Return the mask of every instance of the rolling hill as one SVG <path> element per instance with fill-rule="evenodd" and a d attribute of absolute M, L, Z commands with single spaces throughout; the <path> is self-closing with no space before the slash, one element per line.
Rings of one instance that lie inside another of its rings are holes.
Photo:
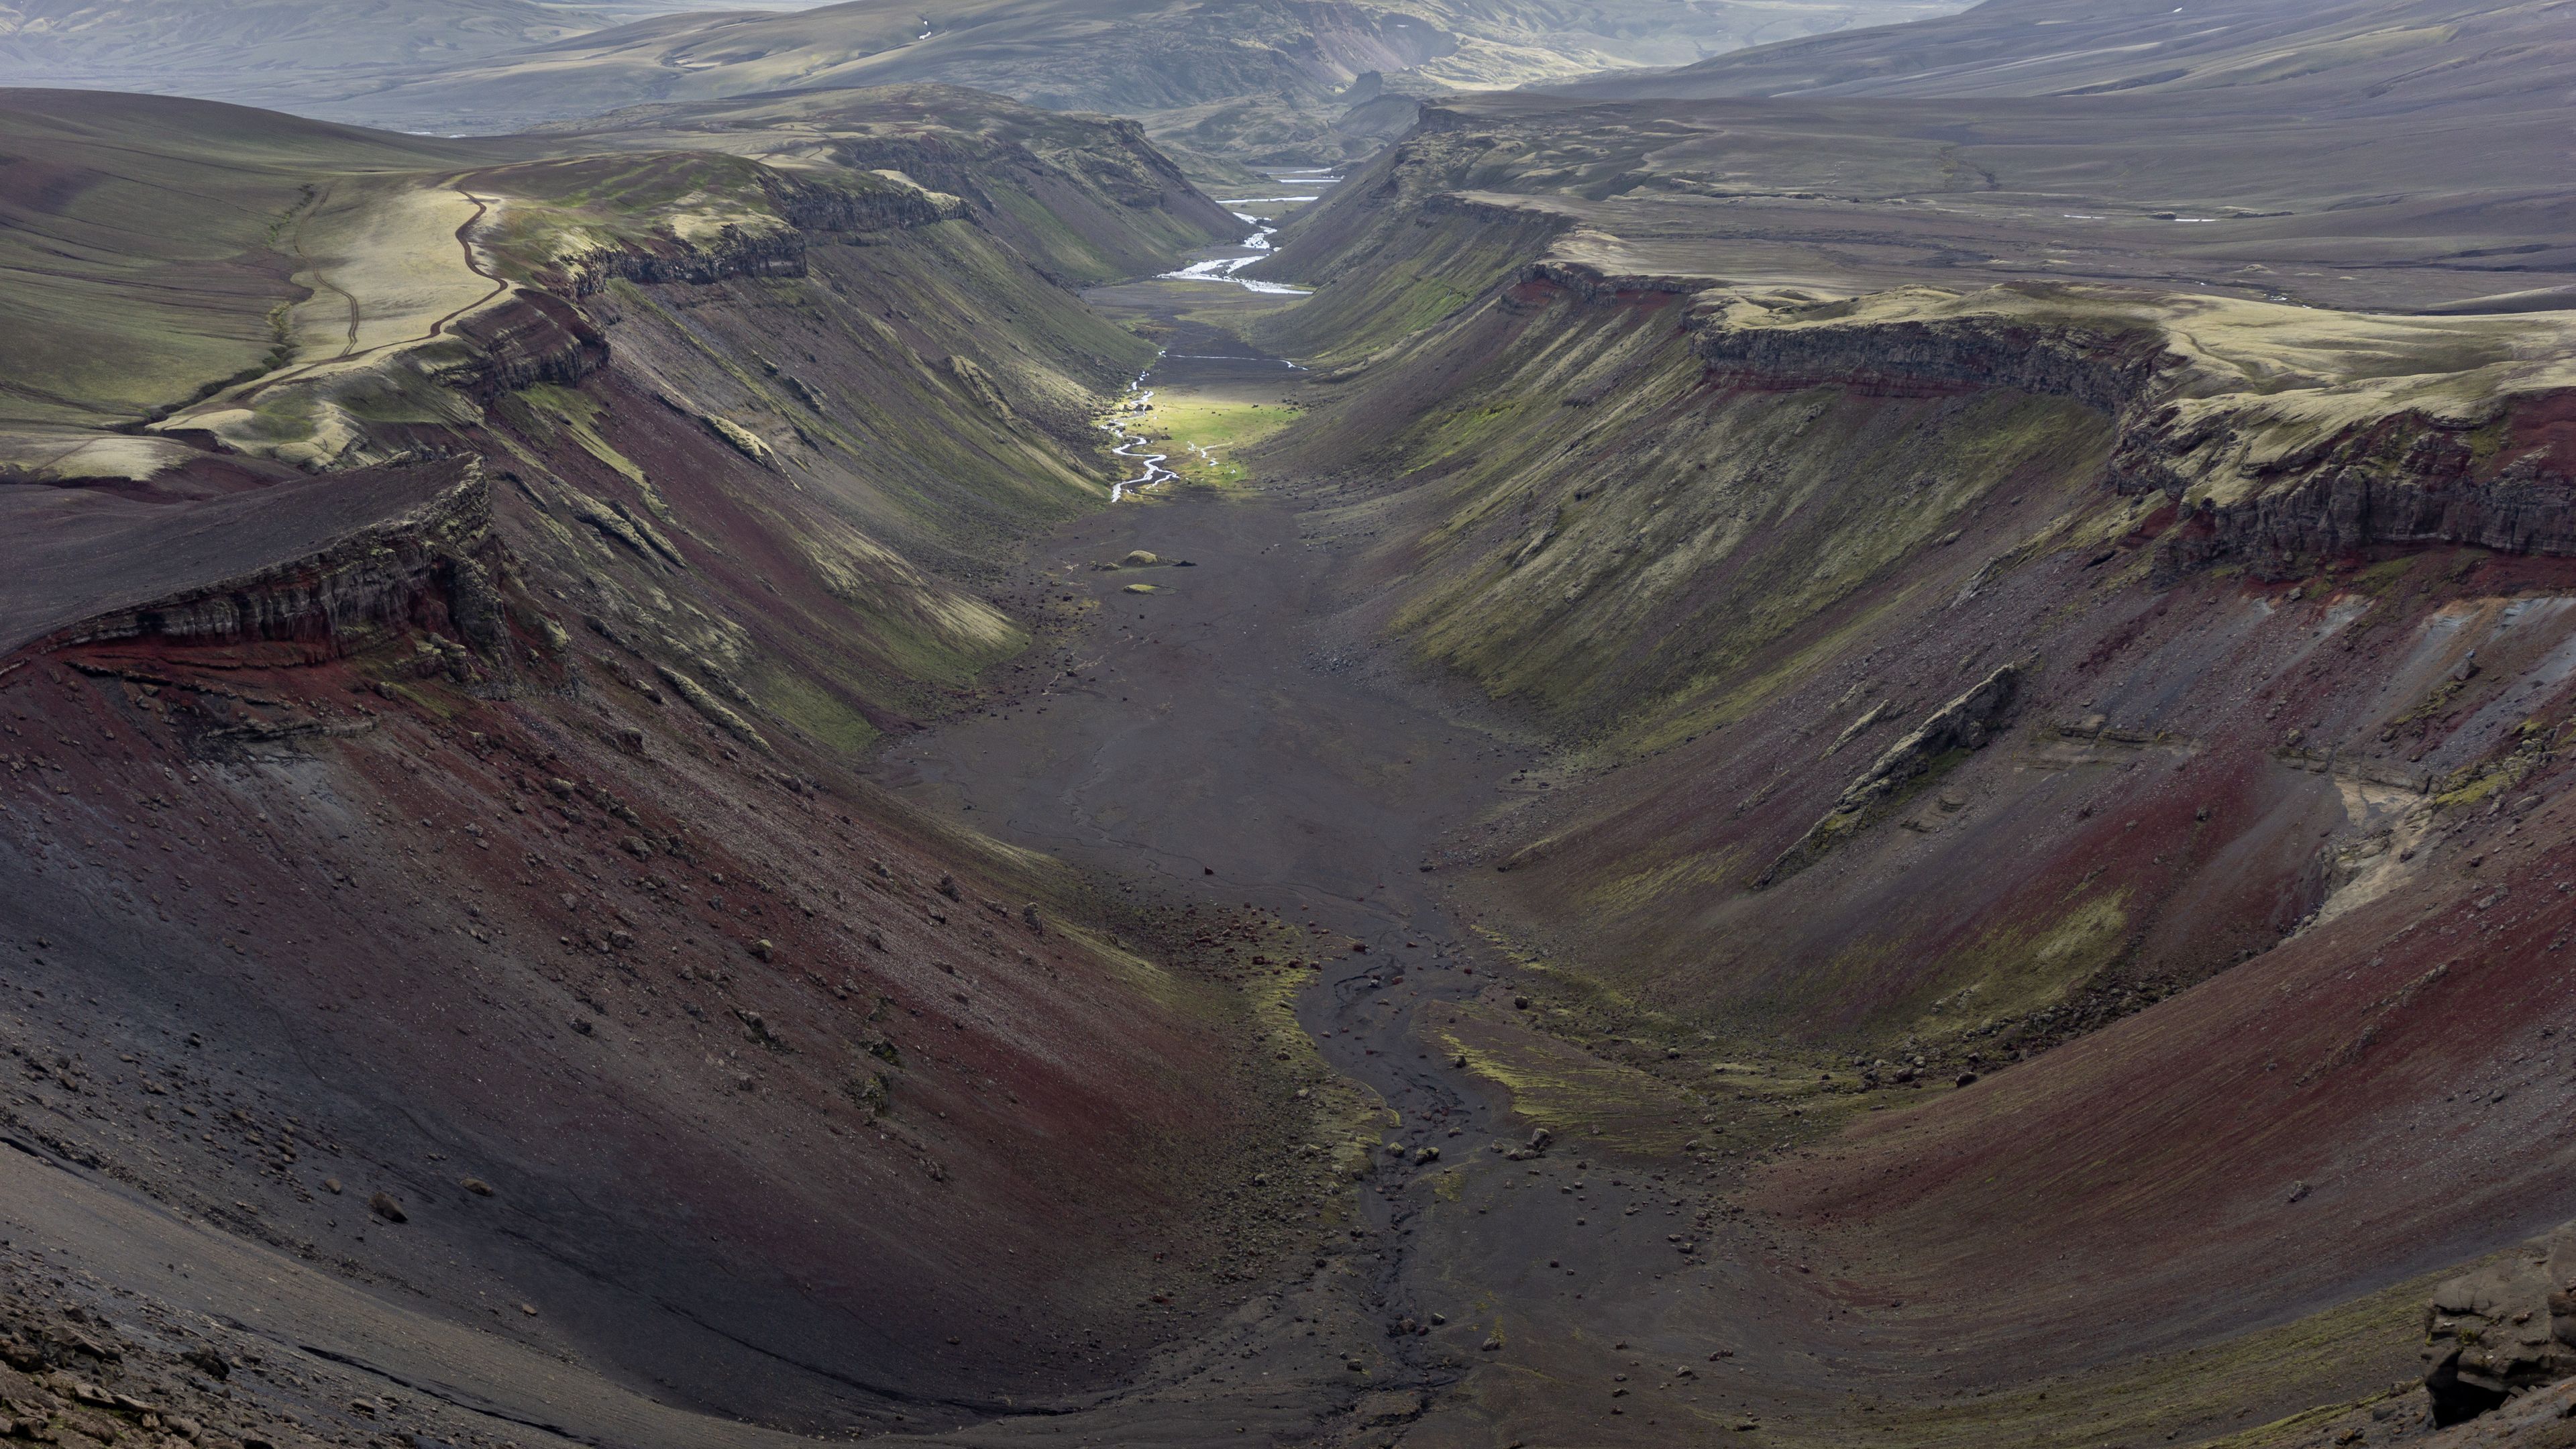
<path fill-rule="evenodd" d="M 1676 7 L 1651 0 L 1473 3 L 1456 0 L 1152 0 L 973 0 L 932 10 L 907 0 L 729 10 L 675 0 L 622 0 L 556 5 L 527 0 L 328 0 L 204 6 L 173 0 L 27 0 L 0 11 L 0 82 L 194 95 L 395 130 L 443 134 L 521 130 L 646 104 L 711 100 L 782 91 L 929 82 L 984 88 L 1044 107 L 1137 116 L 1160 140 L 1229 159 L 1314 164 L 1364 156 L 1411 122 L 1410 97 L 1563 80 L 1607 69 L 1679 65 L 1765 42 L 1948 12 L 1952 0 L 1738 0 Z"/>
<path fill-rule="evenodd" d="M 413 75 L 668 13 L 717 8 L 700 0 L 229 0 L 8 0 L 0 5 L 0 85 L 63 87 L 195 96 L 294 110 Z"/>
<path fill-rule="evenodd" d="M 2569 101 L 2576 31 L 2565 6 L 2545 0 L 2495 4 L 2464 0 L 2215 0 L 2175 7 L 2144 0 L 1989 0 L 1958 14 L 1899 27 L 1872 27 L 1751 49 L 1660 73 L 1597 77 L 1566 86 L 1572 93 L 1608 97 L 1903 96 L 1907 97 L 2168 96 L 2197 107 L 2298 115 L 2322 104 L 2344 113 L 2403 114 L 2433 100 L 2512 108 L 2564 107 Z"/>

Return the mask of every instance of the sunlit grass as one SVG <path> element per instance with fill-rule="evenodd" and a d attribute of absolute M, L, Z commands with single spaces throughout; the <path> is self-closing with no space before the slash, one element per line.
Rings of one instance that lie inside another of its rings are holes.
<path fill-rule="evenodd" d="M 1168 453 L 1165 464 L 1193 483 L 1212 486 L 1234 486 L 1246 480 L 1249 471 L 1236 456 L 1237 450 L 1275 434 L 1297 418 L 1301 410 L 1288 404 L 1247 402 L 1186 394 L 1158 395 L 1153 410 L 1142 419 L 1145 433 Z"/>

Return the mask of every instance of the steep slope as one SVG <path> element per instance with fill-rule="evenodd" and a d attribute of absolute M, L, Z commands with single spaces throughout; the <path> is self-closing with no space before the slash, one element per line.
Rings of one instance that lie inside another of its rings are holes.
<path fill-rule="evenodd" d="M 1177 253 L 1240 233 L 1241 221 L 1201 193 L 1131 124 L 1102 125 L 1096 118 L 1062 117 L 956 86 L 923 85 L 877 87 L 861 97 L 843 89 L 746 100 L 641 107 L 554 129 L 585 144 L 631 149 L 678 145 L 752 155 L 789 167 L 821 165 L 896 177 L 967 202 L 984 228 L 1000 236 L 1060 285 L 1093 284 L 1151 272 Z"/>
<path fill-rule="evenodd" d="M 11 1142 L 0 1184 L 0 1408 L 81 1449 L 190 1416 L 201 1444 L 376 1438 L 696 1444 L 925 1430 L 945 1443 L 2401 1443 L 2564 1370 L 2561 1220 L 2575 1184 L 2563 967 L 2576 865 L 2565 787 L 2576 715 L 2576 315 L 2549 306 L 2568 236 L 2555 117 L 2322 110 L 2300 125 L 2132 97 L 1443 100 L 1254 266 L 1313 295 L 1141 279 L 1233 225 L 1127 124 L 907 86 L 656 104 L 542 136 L 415 143 L 182 106 L 16 123 L 29 159 L 99 180 L 25 193 L 123 339 L 194 317 L 203 360 L 93 400 L 91 382 L 21 403 L 0 611 Z M 1099 421 L 1109 398 L 1186 473 L 1108 508 Z M 193 126 L 236 199 L 196 243 L 177 196 Z M 79 317 L 22 305 L 52 370 L 77 378 Z M 2534 1427 L 2565 1390 L 2518 1399 L 2480 1426 Z M 60 269 L 36 240 L 12 285 L 41 293 Z"/>
<path fill-rule="evenodd" d="M 0 8 L 0 85 L 59 86 L 206 96 L 236 101 L 293 104 L 320 86 L 333 93 L 380 83 L 385 77 L 474 60 L 549 42 L 630 19 L 612 8 L 532 3 L 528 0 L 283 0 L 215 5 L 163 0 L 13 0 Z"/>
<path fill-rule="evenodd" d="M 1104 497 L 1090 414 L 1148 352 L 1048 280 L 1165 265 L 1218 214 L 1122 126 L 1041 116 L 988 98 L 955 129 L 868 92 L 781 120 L 801 149 L 773 158 L 687 150 L 675 131 L 617 153 L 552 142 L 445 152 L 197 103 L 129 99 L 113 141 L 91 96 L 13 93 L 7 125 L 22 162 L 86 178 L 37 214 L 116 233 L 96 250 L 262 279 L 198 298 L 130 285 L 85 321 L 145 332 L 174 304 L 223 319 L 279 318 L 280 357 L 229 386 L 228 339 L 129 394 L 61 381 L 77 412 L 159 431 L 69 431 L 8 489 L 13 565 L 0 589 L 1 878 L 9 956 L 0 1028 L 28 1077 L 5 1108 L 19 1173 L 73 1172 L 86 1271 L 133 1291 L 196 1292 L 159 1265 L 198 1254 L 273 1290 L 270 1250 L 323 1270 L 267 1353 L 445 1354 L 458 1411 L 650 1443 L 943 1424 L 1027 1404 L 1078 1405 L 1275 1252 L 1266 1215 L 1326 1168 L 1285 1151 L 1316 1120 L 1249 996 L 1178 952 L 1138 953 L 1137 916 L 1042 859 L 918 819 L 850 773 L 875 732 L 954 707 L 1048 615 L 982 597 L 1028 530 Z M 866 127 L 898 113 L 912 148 L 978 183 L 962 197 L 893 176 Z M 314 1400 L 280 1377 L 222 1409 L 227 1438 L 271 1437 Z M 190 165 L 233 222 L 148 203 L 152 179 Z M 25 271 L 10 288 L 42 357 L 71 357 L 78 318 L 28 308 Z M 1145 167 L 1169 190 L 1102 190 Z M 220 1236 L 184 1249 L 177 1214 Z M 46 1194 L 13 1176 L 19 1213 Z"/>
<path fill-rule="evenodd" d="M 1324 474 L 1309 537 L 1349 555 L 1346 602 L 1433 673 L 1471 686 L 1547 733 L 1555 757 L 1515 779 L 1521 796 L 1425 858 L 1524 973 L 1496 1024 L 1448 1038 L 1542 1127 L 1590 1133 L 1611 1108 L 1564 1082 L 1594 1072 L 1706 1104 L 1679 1161 L 1758 1160 L 1741 1203 L 1776 1262 L 1740 1275 L 1748 1364 L 1808 1424 L 1807 1388 L 1927 1375 L 1921 1404 L 1870 1426 L 1923 1443 L 2037 1442 L 2031 1384 L 2099 1398 L 2108 1436 L 2216 1432 L 2229 1416 L 2191 1401 L 2281 1324 L 2318 1352 L 2245 1407 L 2279 1415 L 2384 1390 L 2417 1338 L 2384 1304 L 2416 1274 L 2496 1249 L 2563 1218 L 2570 1188 L 2556 954 L 2571 927 L 2566 772 L 2576 336 L 2567 313 L 2453 300 L 2502 287 L 2475 269 L 2504 254 L 2551 282 L 2563 233 L 2506 219 L 2564 204 L 2546 141 L 2513 131 L 2480 153 L 2380 151 L 2368 204 L 2343 204 L 2359 175 L 2245 147 L 2196 155 L 2169 130 L 2128 154 L 2109 138 L 2139 117 L 2109 97 L 1966 111 L 1936 103 L 1455 101 L 1289 230 L 1264 273 L 1320 289 L 1255 332 L 1318 369 L 1312 416 L 1271 455 L 1275 467 Z M 2146 1354 L 2198 1355 L 2203 1377 L 2129 1379 Z M 2209 208 L 2188 228 L 2152 213 L 2188 196 Z M 2066 165 L 2098 141 L 2121 162 Z M 2396 221 L 2440 211 L 2438 239 Z M 1960 1389 L 1995 1403 L 1933 1409 Z"/>

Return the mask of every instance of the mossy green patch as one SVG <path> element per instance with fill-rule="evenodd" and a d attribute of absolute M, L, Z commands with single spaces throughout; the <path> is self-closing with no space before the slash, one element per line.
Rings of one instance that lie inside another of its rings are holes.
<path fill-rule="evenodd" d="M 2076 403 L 2001 390 L 1965 398 L 1884 399 L 1829 388 L 1711 395 L 1700 363 L 1653 314 L 1558 299 L 1521 321 L 1481 312 L 1451 323 L 1456 339 L 1420 343 L 1420 367 L 1452 367 L 1441 347 L 1500 355 L 1448 394 L 1448 405 L 1393 437 L 1384 452 L 1447 505 L 1419 542 L 1420 565 L 1392 625 L 1425 657 L 1567 727 L 1622 730 L 1642 750 L 1718 726 L 1800 679 L 1890 607 L 1922 607 L 1923 586 L 1897 565 L 1929 549 L 2000 489 L 2079 489 L 2099 467 L 2110 437 L 2106 418 Z M 1988 581 L 2088 514 L 2079 509 L 2042 529 L 2025 550 L 1987 560 Z"/>
<path fill-rule="evenodd" d="M 1922 1013 L 1912 1026 L 1916 1032 L 1949 1037 L 1972 1029 L 1979 1020 L 2024 1013 L 2054 1004 L 2116 960 L 2125 947 L 2129 922 L 2124 889 L 2077 897 L 2045 915 L 1994 926 L 1967 945 L 1946 954 L 1919 975 L 1899 1011 Z M 1927 1003 L 1936 998 L 1948 1003 L 1949 1016 L 1932 1011 Z M 1874 970 L 1875 962 L 1856 958 L 1851 966 Z M 1836 981 L 1818 981 L 1818 990 L 1833 992 Z M 1859 982 L 1841 983 L 1858 990 Z"/>
<path fill-rule="evenodd" d="M 829 747 L 854 756 L 875 746 L 883 734 L 861 712 L 802 674 L 777 670 L 759 682 L 758 693 L 768 707 L 809 737 Z"/>
<path fill-rule="evenodd" d="M 515 406 L 514 420 L 528 426 L 558 428 L 584 451 L 642 490 L 657 514 L 668 517 L 667 505 L 660 503 L 643 468 L 608 443 L 596 427 L 603 408 L 594 398 L 577 390 L 556 384 L 538 383 L 521 388 L 504 401 L 504 407 Z"/>
<path fill-rule="evenodd" d="M 2057 1376 L 2007 1390 L 1928 1400 L 1894 1397 L 1864 1400 L 1832 1418 L 1772 1434 L 1777 1443 L 1899 1442 L 1929 1449 L 2011 1449 L 2071 1443 L 2162 1443 L 2177 1425 L 2201 1425 L 2203 1434 L 2232 1421 L 2246 1403 L 2311 1400 L 2315 1407 L 2214 1438 L 2193 1438 L 2208 1449 L 2247 1449 L 2287 1441 L 2315 1422 L 2404 1392 L 2421 1393 L 2412 1383 L 2424 1298 L 2445 1272 L 2399 1282 L 2280 1325 L 2255 1329 L 2204 1347 L 2104 1365 L 2095 1371 Z M 2356 1368 L 2376 1367 L 2384 1390 L 2349 1399 Z"/>
<path fill-rule="evenodd" d="M 1250 472 L 1236 456 L 1237 451 L 1281 431 L 1301 414 L 1295 406 L 1277 403 L 1257 403 L 1183 392 L 1157 395 L 1152 411 L 1142 419 L 1147 436 L 1168 447 L 1166 463 L 1191 484 L 1224 488 L 1241 484 Z"/>
<path fill-rule="evenodd" d="M 1513 1112 L 1529 1123 L 1586 1148 L 1646 1156 L 1672 1155 L 1699 1136 L 1699 1100 L 1642 1071 L 1583 1051 L 1517 1024 L 1509 1013 L 1476 1004 L 1459 1008 L 1456 1022 L 1438 1029 L 1440 1048 L 1464 1060 L 1467 1068 L 1509 1092 Z"/>

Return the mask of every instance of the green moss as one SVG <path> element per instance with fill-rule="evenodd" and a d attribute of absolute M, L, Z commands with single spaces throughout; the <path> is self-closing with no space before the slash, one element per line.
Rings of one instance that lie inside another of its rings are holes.
<path fill-rule="evenodd" d="M 2460 808 L 2482 803 L 2515 784 L 2521 775 L 2509 767 L 2489 766 L 2465 769 L 2455 774 L 2433 798 L 2436 805 L 2443 808 Z"/>
<path fill-rule="evenodd" d="M 858 756 L 874 746 L 883 735 L 863 714 L 803 674 L 778 671 L 761 680 L 759 693 L 768 707 L 808 737 L 832 749 Z"/>
<path fill-rule="evenodd" d="M 1509 326 L 1483 311 L 1453 321 L 1459 348 L 1495 355 L 1451 394 L 1452 405 L 1404 430 L 1382 453 L 1407 475 L 1428 479 L 1445 509 L 1421 539 L 1423 556 L 1393 626 L 1422 656 L 1566 727 L 1621 730 L 1641 750 L 1719 726 L 1801 678 L 1891 607 L 1923 607 L 1901 563 L 1935 543 L 1992 490 L 2063 489 L 2079 503 L 2015 553 L 1990 561 L 1988 577 L 2044 550 L 2069 529 L 2099 528 L 2086 487 L 2109 445 L 2107 420 L 2073 403 L 2003 391 L 1963 399 L 1871 399 L 1821 387 L 1797 393 L 1708 394 L 1699 361 L 1654 314 L 1560 299 L 1534 320 Z M 1415 363 L 1406 358 L 1376 364 L 1399 376 Z"/>
<path fill-rule="evenodd" d="M 1515 1115 L 1568 1141 L 1641 1155 L 1672 1156 L 1701 1132 L 1694 1124 L 1699 1106 L 1696 1098 L 1638 1069 L 1596 1056 L 1521 1028 L 1506 1015 L 1481 1006 L 1461 1006 L 1456 1024 L 1441 1028 L 1440 1048 L 1507 1092 Z"/>
<path fill-rule="evenodd" d="M 882 1117 L 890 1114 L 893 1108 L 891 1079 L 885 1073 L 872 1073 L 854 1077 L 844 1084 L 843 1092 L 855 1106 L 873 1116 Z"/>
<path fill-rule="evenodd" d="M 1748 863 L 1741 847 L 1719 851 L 1694 853 L 1652 864 L 1631 862 L 1625 870 L 1606 873 L 1583 889 L 1578 897 L 1584 909 L 1607 914 L 1627 914 L 1642 911 L 1671 896 L 1697 896 L 1740 875 Z"/>
<path fill-rule="evenodd" d="M 1995 926 L 1968 944 L 1935 960 L 1894 1008 L 1895 1018 L 1923 1017 L 1914 1023 L 1915 1031 L 1954 1036 L 1981 1019 L 2021 1014 L 2056 1003 L 2116 961 L 2125 948 L 2129 924 L 2125 888 L 2077 897 L 2041 918 Z M 1932 1019 L 1926 1010 L 1930 1000 L 1955 998 L 1965 991 L 1974 1000 L 1971 1014 L 1946 1021 Z M 1835 983 L 1819 981 L 1816 988 L 1831 993 Z"/>
<path fill-rule="evenodd" d="M 1512 218 L 1450 219 L 1435 227 L 1390 220 L 1338 252 L 1293 251 L 1282 256 L 1310 282 L 1330 278 L 1335 282 L 1300 305 L 1254 321 L 1249 330 L 1256 339 L 1275 350 L 1323 365 L 1344 365 L 1377 354 L 1474 305 L 1529 258 L 1562 226 L 1557 220 L 1533 215 Z M 1348 267 L 1347 261 L 1364 256 L 1365 267 Z"/>
<path fill-rule="evenodd" d="M 1860 1437 L 1933 1449 L 2012 1449 L 2071 1443 L 2162 1443 L 2177 1424 L 2228 1424 L 2244 1404 L 2310 1398 L 2316 1407 L 2215 1439 L 2196 1440 L 2207 1449 L 2250 1449 L 2286 1441 L 2320 1420 L 2415 1389 L 2411 1381 L 2423 1299 L 2444 1274 L 2430 1274 L 2372 1292 L 2280 1325 L 2258 1328 L 2203 1348 L 2105 1365 L 2091 1372 L 2058 1376 L 2005 1391 L 1936 1401 L 1882 1400 L 1866 1415 L 1848 1410 L 1795 1436 L 1800 1443 L 1828 1444 Z M 2374 1366 L 2388 1390 L 2347 1398 L 2358 1367 L 2366 1376 Z"/>
<path fill-rule="evenodd" d="M 512 420 L 528 427 L 558 427 L 587 453 L 642 490 L 656 514 L 668 518 L 668 508 L 653 490 L 644 469 L 607 442 L 596 427 L 603 409 L 595 399 L 577 390 L 550 383 L 537 383 L 519 390 L 504 402 L 516 405 Z"/>

